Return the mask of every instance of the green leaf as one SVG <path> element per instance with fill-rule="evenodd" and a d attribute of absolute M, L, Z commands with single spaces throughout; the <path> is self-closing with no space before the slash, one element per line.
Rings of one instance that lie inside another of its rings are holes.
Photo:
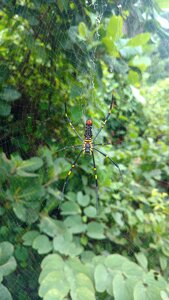
<path fill-rule="evenodd" d="M 167 286 L 167 284 L 163 278 L 160 275 L 156 278 L 155 279 L 154 272 L 155 271 L 152 271 L 145 275 L 144 274 L 144 279 L 142 282 L 138 282 L 135 287 L 134 290 L 134 300 L 151 300 L 149 299 L 157 300 L 161 299 L 160 296 L 160 294 L 162 290 L 166 290 Z"/>
<path fill-rule="evenodd" d="M 147 44 L 151 37 L 151 34 L 147 32 L 139 34 L 132 38 L 131 38 L 127 44 L 129 46 L 135 47 L 139 46 L 143 46 L 143 45 Z"/>
<path fill-rule="evenodd" d="M 66 226 L 70 229 L 70 232 L 74 234 L 85 232 L 86 228 L 86 224 L 84 224 L 83 225 L 82 220 L 80 216 L 69 216 L 71 217 L 67 217 L 64 222 Z"/>
<path fill-rule="evenodd" d="M 127 262 L 128 262 L 127 258 L 124 257 L 118 254 L 112 254 L 114 255 L 110 255 L 106 257 L 105 261 L 105 265 L 113 270 L 122 270 L 122 265 Z"/>
<path fill-rule="evenodd" d="M 132 70 L 130 70 L 128 74 L 128 79 L 129 83 L 133 85 L 139 83 L 140 79 L 139 74 L 136 72 Z"/>
<path fill-rule="evenodd" d="M 156 1 L 161 9 L 165 9 L 169 8 L 169 4 L 168 0 L 156 0 Z"/>
<path fill-rule="evenodd" d="M 20 98 L 21 96 L 21 94 L 16 90 L 12 88 L 5 88 L 1 94 L 0 92 L 0 96 L 3 100 L 11 102 L 12 101 L 14 101 Z"/>
<path fill-rule="evenodd" d="M 45 268 L 52 267 L 54 265 L 58 267 L 58 269 L 62 269 L 64 265 L 64 262 L 60 255 L 56 254 L 50 254 L 46 256 L 43 260 L 41 264 L 41 268 L 43 269 Z"/>
<path fill-rule="evenodd" d="M 0 265 L 2 265 L 8 261 L 8 260 L 12 255 L 14 251 L 14 248 L 12 244 L 8 242 L 3 242 L 1 243 L 0 244 Z"/>
<path fill-rule="evenodd" d="M 55 220 L 49 217 L 42 217 L 41 222 L 39 226 L 41 231 L 51 237 L 54 237 L 58 235 L 64 235 L 67 231 L 67 229 L 64 223 L 60 221 Z"/>
<path fill-rule="evenodd" d="M 11 112 L 11 105 L 10 105 L 4 101 L 0 101 L 0 116 L 4 116 L 4 117 L 8 116 Z"/>
<path fill-rule="evenodd" d="M 83 248 L 79 245 L 77 245 L 73 242 L 71 242 L 68 238 L 67 240 L 67 236 L 60 236 L 62 235 L 55 237 L 53 241 L 54 250 L 57 251 L 62 254 L 67 255 L 71 257 L 74 257 L 81 254 L 83 252 Z"/>
<path fill-rule="evenodd" d="M 22 161 L 21 162 L 18 168 L 17 169 L 18 171 L 22 171 L 20 170 L 25 171 L 32 172 L 38 170 L 41 166 L 42 168 L 43 163 L 42 159 L 41 159 L 38 157 L 33 157 L 28 160 Z"/>
<path fill-rule="evenodd" d="M 122 27 L 123 29 L 123 20 L 121 16 L 117 16 L 115 15 L 111 17 L 108 24 L 106 35 L 110 37 L 113 42 L 117 40 L 123 36 Z"/>
<path fill-rule="evenodd" d="M 38 235 L 39 237 L 39 232 L 35 230 L 31 230 L 33 231 L 29 231 L 25 233 L 22 237 L 23 241 L 24 241 L 23 244 L 27 246 L 31 246 L 34 240 Z"/>
<path fill-rule="evenodd" d="M 57 297 L 54 299 L 62 299 L 68 294 L 70 287 L 68 281 L 67 283 L 66 274 L 61 270 L 57 271 L 54 271 L 48 274 L 41 282 L 40 288 L 39 291 L 39 295 L 40 297 L 44 297 L 47 299 L 51 299 L 49 297 L 50 295 L 50 297 L 54 295 Z M 55 291 L 54 293 L 52 292 Z"/>
<path fill-rule="evenodd" d="M 13 272 L 16 268 L 17 265 L 16 262 L 15 258 L 13 257 L 14 256 L 10 257 L 8 261 L 2 265 L 0 267 L 0 273 L 4 275 L 2 276 L 6 276 Z"/>
<path fill-rule="evenodd" d="M 39 254 L 44 254 L 48 253 L 52 250 L 53 246 L 52 248 L 52 243 L 46 235 L 40 235 L 36 237 L 33 241 L 32 247 L 37 250 Z"/>
<path fill-rule="evenodd" d="M 62 215 L 73 215 L 80 214 L 81 211 L 79 205 L 75 203 L 68 201 L 64 203 L 63 203 L 61 207 L 62 211 Z"/>
<path fill-rule="evenodd" d="M 95 222 L 90 222 L 87 226 L 87 235 L 92 238 L 95 239 L 104 239 L 105 237 L 104 232 L 104 228 L 102 224 Z"/>
<path fill-rule="evenodd" d="M 148 262 L 146 257 L 143 253 L 139 252 L 140 253 L 135 254 L 135 256 L 138 262 L 142 268 L 146 270 L 148 265 Z"/>
<path fill-rule="evenodd" d="M 120 56 L 119 55 L 118 50 L 117 52 L 117 48 L 115 44 L 115 43 L 123 34 L 122 30 L 123 26 L 123 20 L 121 16 L 115 16 L 115 15 L 111 17 L 108 24 L 106 35 L 102 40 L 105 45 L 106 45 L 108 52 L 116 57 Z"/>
<path fill-rule="evenodd" d="M 94 274 L 95 283 L 96 287 L 96 290 L 101 293 L 105 291 L 106 291 L 108 283 L 108 274 L 107 270 L 103 264 L 98 264 L 95 269 Z"/>
<path fill-rule="evenodd" d="M 85 23 L 84 22 L 80 22 L 78 28 L 79 35 L 81 39 L 86 40 L 87 34 L 88 34 L 88 30 Z"/>
<path fill-rule="evenodd" d="M 0 299 L 3 300 L 12 300 L 12 297 L 9 291 L 4 285 L 0 284 Z"/>
<path fill-rule="evenodd" d="M 89 206 L 85 208 L 84 211 L 84 212 L 86 216 L 91 218 L 95 218 L 97 214 L 97 212 L 96 208 L 92 206 Z"/>
<path fill-rule="evenodd" d="M 151 64 L 151 60 L 148 56 L 144 56 L 138 57 L 140 56 L 135 56 L 129 64 L 131 66 L 138 67 L 143 73 Z"/>
<path fill-rule="evenodd" d="M 133 295 L 133 288 L 137 281 L 137 279 L 131 278 L 127 278 L 121 273 L 116 275 L 113 280 L 113 292 L 115 299 L 116 300 L 134 300 Z"/>
<path fill-rule="evenodd" d="M 90 199 L 89 195 L 83 195 L 83 194 L 81 191 L 77 193 L 77 200 L 80 205 L 84 207 L 88 205 L 90 201 Z"/>

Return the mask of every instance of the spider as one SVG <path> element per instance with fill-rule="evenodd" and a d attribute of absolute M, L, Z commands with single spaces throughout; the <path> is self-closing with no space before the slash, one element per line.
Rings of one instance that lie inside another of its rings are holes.
<path fill-rule="evenodd" d="M 69 179 L 69 178 L 79 159 L 82 154 L 82 153 L 86 155 L 91 155 L 92 156 L 94 173 L 96 188 L 96 208 L 98 209 L 99 200 L 99 196 L 98 189 L 99 189 L 97 172 L 95 160 L 94 151 L 98 152 L 106 158 L 108 158 L 111 162 L 118 170 L 120 174 L 121 180 L 122 178 L 122 173 L 117 163 L 116 163 L 105 153 L 96 148 L 97 146 L 101 146 L 110 145 L 112 144 L 96 144 L 95 141 L 98 136 L 106 124 L 109 117 L 114 106 L 114 98 L 112 95 L 112 98 L 109 110 L 107 115 L 100 128 L 95 136 L 92 141 L 92 123 L 93 123 L 91 119 L 88 119 L 86 122 L 85 130 L 84 134 L 84 138 L 82 138 L 72 124 L 67 112 L 67 106 L 65 102 L 65 116 L 70 126 L 74 131 L 78 137 L 80 139 L 81 143 L 80 145 L 74 145 L 66 147 L 63 148 L 58 150 L 58 151 L 70 149 L 71 148 L 76 149 L 81 148 L 81 151 L 80 151 L 67 174 L 62 190 L 62 200 L 63 200 L 66 187 L 68 183 Z"/>

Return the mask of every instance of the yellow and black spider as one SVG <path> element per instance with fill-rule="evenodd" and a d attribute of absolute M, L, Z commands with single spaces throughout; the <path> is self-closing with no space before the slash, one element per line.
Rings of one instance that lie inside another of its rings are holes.
<path fill-rule="evenodd" d="M 79 159 L 82 154 L 83 153 L 87 155 L 92 155 L 93 163 L 93 168 L 95 176 L 96 190 L 96 207 L 98 208 L 99 197 L 98 190 L 98 180 L 96 166 L 94 154 L 94 150 L 98 152 L 110 160 L 112 163 L 118 170 L 120 174 L 120 175 L 122 179 L 122 174 L 120 169 L 118 165 L 106 154 L 95 147 L 100 146 L 111 145 L 109 144 L 96 144 L 94 143 L 96 139 L 105 125 L 109 117 L 114 106 L 114 98 L 112 95 L 112 100 L 110 106 L 109 111 L 105 119 L 93 140 L 92 139 L 92 120 L 90 119 L 89 118 L 86 122 L 85 132 L 84 135 L 84 139 L 81 137 L 72 124 L 72 123 L 67 113 L 67 106 L 65 102 L 65 115 L 67 120 L 69 124 L 76 134 L 81 141 L 82 143 L 79 145 L 74 145 L 60 149 L 57 151 L 66 150 L 72 148 L 72 149 L 81 148 L 81 150 L 72 165 L 68 173 L 63 186 L 62 193 L 62 199 L 63 201 L 65 189 L 68 183 L 69 177 L 71 174 Z"/>

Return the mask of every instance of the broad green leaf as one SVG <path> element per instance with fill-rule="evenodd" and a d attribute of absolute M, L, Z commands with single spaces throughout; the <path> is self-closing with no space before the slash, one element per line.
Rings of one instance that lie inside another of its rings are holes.
<path fill-rule="evenodd" d="M 80 190 L 77 194 L 77 200 L 80 205 L 84 207 L 85 207 L 89 204 L 90 200 L 90 196 L 88 195 L 83 195 L 83 194 Z"/>
<path fill-rule="evenodd" d="M 123 34 L 122 30 L 123 26 L 123 20 L 121 16 L 115 16 L 115 15 L 111 17 L 108 25 L 106 35 L 102 40 L 105 45 L 106 45 L 108 52 L 116 57 L 120 56 L 119 55 L 117 48 L 115 44 L 115 43 Z"/>
<path fill-rule="evenodd" d="M 133 262 L 128 260 L 128 261 L 123 263 L 122 266 L 122 271 L 129 276 L 136 277 L 139 279 L 140 278 L 144 275 L 144 271 L 143 270 L 140 266 Z"/>
<path fill-rule="evenodd" d="M 143 73 L 151 64 L 151 60 L 148 56 L 144 56 L 138 57 L 140 56 L 135 56 L 129 64 L 131 65 L 129 66 L 133 66 L 138 67 Z"/>
<path fill-rule="evenodd" d="M 67 231 L 67 229 L 64 223 L 60 221 L 52 219 L 53 218 L 48 217 L 44 216 L 46 217 L 42 217 L 41 221 L 39 226 L 41 231 L 51 237 L 54 237 L 58 235 L 64 235 Z"/>
<path fill-rule="evenodd" d="M 10 105 L 4 101 L 1 101 L 0 99 L 0 116 L 1 116 L 5 117 L 9 115 L 11 111 L 11 105 Z"/>
<path fill-rule="evenodd" d="M 53 246 L 52 248 L 52 243 L 46 235 L 40 235 L 36 237 L 33 241 L 32 247 L 37 250 L 39 254 L 44 254 L 48 253 L 52 250 Z"/>
<path fill-rule="evenodd" d="M 128 80 L 131 85 L 133 85 L 139 83 L 140 79 L 140 78 L 138 73 L 132 70 L 130 70 L 128 74 Z"/>
<path fill-rule="evenodd" d="M 84 22 L 80 22 L 78 28 L 79 35 L 81 39 L 85 40 L 87 36 L 88 30 L 86 24 Z"/>
<path fill-rule="evenodd" d="M 142 282 L 138 282 L 134 289 L 134 300 L 148 300 L 152 299 L 155 300 L 159 300 L 161 299 L 160 296 L 161 291 L 163 290 L 165 291 L 167 287 L 167 284 L 163 278 L 159 275 L 160 276 L 155 276 L 154 273 L 156 272 L 152 271 L 147 274 L 145 274 Z"/>
<path fill-rule="evenodd" d="M 87 226 L 87 234 L 90 238 L 97 239 L 104 239 L 105 237 L 104 232 L 104 228 L 102 224 L 95 222 L 90 222 Z"/>
<path fill-rule="evenodd" d="M 0 244 L 0 265 L 2 265 L 7 262 L 7 261 L 12 255 L 14 251 L 14 248 L 12 244 L 8 242 L 3 242 L 1 243 Z"/>
<path fill-rule="evenodd" d="M 1 94 L 0 92 L 0 96 L 3 100 L 11 102 L 16 100 L 20 98 L 21 96 L 20 92 L 19 92 L 16 90 L 12 88 L 5 88 Z"/>
<path fill-rule="evenodd" d="M 110 255 L 106 257 L 105 261 L 105 265 L 113 270 L 122 270 L 122 265 L 126 262 L 128 262 L 127 258 L 122 256 L 118 254 L 112 254 L 114 255 Z"/>
<path fill-rule="evenodd" d="M 55 237 L 53 241 L 54 250 L 57 251 L 62 254 L 67 255 L 71 257 L 74 257 L 81 254 L 83 250 L 83 248 L 79 245 L 74 244 L 76 243 L 69 241 L 71 240 L 66 239 L 66 237 L 61 235 L 56 237 Z"/>
<path fill-rule="evenodd" d="M 96 287 L 96 290 L 101 293 L 105 291 L 107 289 L 108 281 L 108 274 L 107 270 L 103 264 L 98 264 L 95 269 L 94 274 L 95 283 Z"/>
<path fill-rule="evenodd" d="M 12 256 L 11 256 L 7 262 L 0 266 L 0 273 L 4 275 L 2 276 L 6 276 L 8 275 L 14 271 L 15 271 L 17 265 L 16 262 L 15 258 Z"/>
<path fill-rule="evenodd" d="M 69 4 L 68 0 L 57 0 L 57 4 L 61 12 L 65 11 L 63 10 L 67 11 L 68 5 Z"/>
<path fill-rule="evenodd" d="M 81 211 L 79 205 L 75 203 L 68 201 L 64 203 L 63 203 L 61 207 L 62 211 L 62 215 L 73 215 L 80 214 Z"/>
<path fill-rule="evenodd" d="M 94 293 L 92 291 L 85 287 L 80 287 L 78 288 L 74 291 L 71 290 L 70 295 L 71 293 L 72 300 L 94 300 L 96 299 Z"/>
<path fill-rule="evenodd" d="M 32 230 L 27 232 L 22 236 L 23 242 L 24 240 L 23 244 L 26 246 L 31 246 L 34 240 L 38 235 L 39 237 L 39 232 L 35 230 Z"/>
<path fill-rule="evenodd" d="M 67 217 L 64 222 L 66 226 L 70 229 L 70 232 L 74 234 L 85 232 L 86 228 L 86 224 L 84 224 L 83 225 L 82 220 L 80 216 L 69 216 L 71 217 Z"/>
<path fill-rule="evenodd" d="M 41 166 L 42 168 L 43 163 L 42 159 L 41 159 L 38 157 L 33 157 L 28 160 L 22 161 L 21 162 L 18 168 L 17 168 L 20 172 L 21 170 L 24 171 L 32 172 L 38 170 Z"/>
<path fill-rule="evenodd" d="M 10 292 L 9 291 L 4 285 L 0 284 L 0 299 L 3 300 L 12 300 L 12 297 Z"/>
<path fill-rule="evenodd" d="M 64 262 L 60 255 L 56 254 L 50 254 L 46 256 L 43 260 L 41 264 L 41 267 L 42 269 L 47 268 L 50 266 L 55 265 L 59 267 L 57 268 L 63 268 L 64 264 Z"/>
<path fill-rule="evenodd" d="M 65 300 L 69 298 L 65 298 L 65 296 L 63 292 L 58 289 L 54 287 L 55 288 L 52 288 L 47 292 L 43 298 L 45 300 L 60 300 L 64 299 L 62 300 L 66 299 Z"/>
<path fill-rule="evenodd" d="M 137 35 L 129 40 L 127 44 L 129 46 L 135 47 L 139 46 L 143 46 L 143 45 L 147 44 L 147 43 L 150 39 L 151 38 L 151 34 L 147 32 L 148 33 L 144 32 L 146 33 L 142 33 Z"/>
<path fill-rule="evenodd" d="M 13 208 L 14 212 L 18 218 L 19 219 L 24 222 L 26 222 L 27 218 L 27 213 L 26 209 L 22 204 L 18 203 L 14 203 Z"/>
<path fill-rule="evenodd" d="M 135 256 L 137 260 L 141 267 L 145 270 L 147 269 L 148 263 L 146 256 L 141 252 L 140 252 L 136 254 L 135 255 Z"/>
<path fill-rule="evenodd" d="M 117 40 L 122 37 L 123 33 L 122 31 L 123 25 L 123 20 L 121 16 L 117 16 L 115 15 L 111 17 L 108 24 L 106 35 L 109 37 L 111 37 L 111 39 L 113 42 Z"/>
<path fill-rule="evenodd" d="M 156 1 L 161 9 L 165 9 L 169 8 L 169 4 L 168 0 L 156 0 Z"/>
<path fill-rule="evenodd" d="M 54 289 L 57 291 L 59 297 L 61 297 L 58 299 L 62 299 L 68 294 L 70 287 L 68 281 L 67 283 L 66 274 L 61 270 L 57 270 L 59 271 L 54 271 L 48 274 L 41 282 L 41 284 L 39 290 L 39 296 L 41 297 L 45 297 L 47 293 L 48 293 Z"/>
<path fill-rule="evenodd" d="M 84 212 L 86 216 L 91 218 L 95 218 L 97 214 L 96 208 L 92 206 L 89 206 L 85 208 L 84 211 Z"/>
<path fill-rule="evenodd" d="M 39 175 L 38 174 L 25 172 L 24 170 L 17 169 L 16 172 L 17 175 L 21 177 L 38 177 Z"/>
<path fill-rule="evenodd" d="M 137 281 L 136 279 L 131 278 L 127 278 L 121 273 L 115 276 L 113 280 L 113 292 L 115 300 L 134 300 L 133 295 L 133 289 Z"/>

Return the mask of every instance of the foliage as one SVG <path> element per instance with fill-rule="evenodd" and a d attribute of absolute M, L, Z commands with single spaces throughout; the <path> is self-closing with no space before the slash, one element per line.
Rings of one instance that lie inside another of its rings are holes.
<path fill-rule="evenodd" d="M 168 275 L 169 240 L 168 231 L 168 218 L 169 210 L 167 197 L 169 169 L 168 164 L 168 103 L 168 78 L 150 87 L 144 82 L 144 88 L 140 89 L 142 77 L 146 80 L 158 45 L 157 41 L 168 34 L 164 29 L 159 7 L 153 1 L 149 1 L 145 11 L 145 1 L 122 1 L 122 8 L 116 5 L 116 1 L 107 1 L 106 7 L 101 0 L 90 3 L 81 1 L 34 1 L 3 1 L 3 8 L 1 12 L 1 41 L 0 50 L 2 57 L 0 64 L 0 124 L 2 152 L 0 156 L 0 212 L 1 218 L 0 239 L 0 277 L 3 282 L 0 286 L 1 299 L 34 300 L 43 298 L 44 300 L 61 299 L 85 300 L 92 299 L 138 300 L 143 299 L 163 300 L 169 298 Z M 98 142 L 109 142 L 109 146 L 102 148 L 119 166 L 123 173 L 123 182 L 109 160 L 96 156 L 97 172 L 99 180 L 99 211 L 96 210 L 96 198 L 90 158 L 82 157 L 79 168 L 74 170 L 63 201 L 61 192 L 65 177 L 70 168 L 70 161 L 77 155 L 76 151 L 58 151 L 62 146 L 80 143 L 63 116 L 63 102 L 67 100 L 69 116 L 83 136 L 82 112 L 93 119 L 96 131 L 107 112 L 112 93 L 116 103 L 106 129 L 101 132 Z M 167 7 L 165 1 L 156 1 L 162 8 Z M 134 21 L 136 29 L 132 32 Z"/>

